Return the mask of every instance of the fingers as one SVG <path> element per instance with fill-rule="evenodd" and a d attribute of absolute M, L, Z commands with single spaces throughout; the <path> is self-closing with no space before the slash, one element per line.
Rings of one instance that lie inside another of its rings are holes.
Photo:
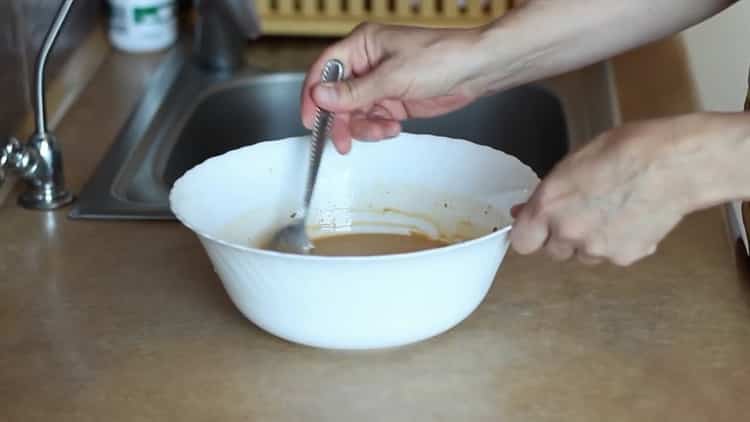
<path fill-rule="evenodd" d="M 580 231 L 578 224 L 574 223 L 570 225 L 550 224 L 551 219 L 544 217 L 531 218 L 527 214 L 528 210 L 525 210 L 525 204 L 517 204 L 511 208 L 511 215 L 517 219 L 511 231 L 511 242 L 515 250 L 521 254 L 531 254 L 542 250 L 551 258 L 558 261 L 567 261 L 573 258 L 586 265 L 596 265 L 602 263 L 604 251 L 596 236 L 586 236 L 585 232 Z M 569 233 L 581 233 L 573 237 Z"/>
<path fill-rule="evenodd" d="M 311 95 L 315 103 L 325 109 L 335 112 L 347 112 L 359 109 L 365 109 L 382 99 L 386 98 L 390 95 L 393 84 L 388 82 L 386 77 L 387 69 L 378 68 L 365 75 L 348 79 L 340 82 L 315 84 L 312 88 Z"/>
<path fill-rule="evenodd" d="M 345 70 L 345 79 L 356 79 L 358 75 L 366 75 L 379 64 L 384 53 L 378 41 L 378 36 L 380 25 L 370 24 L 364 24 L 355 29 L 349 36 L 326 49 L 311 66 L 306 75 L 301 92 L 301 116 L 304 126 L 310 129 L 312 125 L 317 104 L 312 95 L 313 88 L 319 84 L 322 70 L 326 62 L 331 59 L 337 59 L 343 62 Z M 335 99 L 341 89 L 336 89 L 333 94 L 325 93 L 317 94 L 329 99 L 326 104 L 330 105 L 330 98 L 334 98 L 333 105 L 339 104 Z M 341 108 L 336 108 L 336 111 L 341 111 Z"/>
<path fill-rule="evenodd" d="M 380 72 L 377 71 L 357 79 L 343 81 L 338 83 L 326 83 L 315 85 L 312 89 L 311 95 L 315 103 L 322 108 L 336 113 L 336 124 L 338 128 L 334 134 L 334 142 L 340 152 L 350 150 L 352 138 L 375 141 L 395 136 L 400 132 L 400 123 L 383 114 L 379 108 L 370 106 L 383 96 L 384 92 L 380 87 Z M 366 114 L 359 110 L 371 107 L 370 113 Z M 348 124 L 348 129 L 344 126 Z"/>
<path fill-rule="evenodd" d="M 604 260 L 600 257 L 588 255 L 580 250 L 576 250 L 575 256 L 578 261 L 585 265 L 591 266 L 600 264 Z"/>
<path fill-rule="evenodd" d="M 351 150 L 352 139 L 371 140 L 378 140 L 396 136 L 402 130 L 399 121 L 382 107 L 375 104 L 379 99 L 385 98 L 389 91 L 383 87 L 391 86 L 386 83 L 388 73 L 381 62 L 384 51 L 380 45 L 380 25 L 365 24 L 358 27 L 348 37 L 328 48 L 309 69 L 304 82 L 301 94 L 301 116 L 304 126 L 311 129 L 315 114 L 318 107 L 335 112 L 336 116 L 332 130 L 331 137 L 338 152 L 344 154 Z M 345 68 L 345 80 L 337 83 L 320 83 L 320 72 L 327 61 L 334 58 L 341 60 Z M 367 115 L 358 110 L 369 110 Z"/>
<path fill-rule="evenodd" d="M 642 259 L 655 253 L 657 249 L 656 245 L 646 245 L 636 242 L 618 244 L 616 248 L 611 248 L 601 241 L 601 229 L 594 232 L 581 232 L 581 236 L 573 237 L 562 235 L 576 231 L 575 226 L 563 226 L 550 224 L 548 219 L 538 217 L 533 219 L 526 215 L 523 206 L 517 205 L 512 208 L 512 213 L 518 216 L 511 231 L 511 242 L 514 249 L 519 253 L 524 255 L 543 251 L 551 258 L 558 261 L 567 261 L 573 258 L 586 265 L 597 265 L 606 260 L 617 266 L 626 267 L 634 264 Z"/>
<path fill-rule="evenodd" d="M 337 151 L 341 154 L 346 154 L 351 150 L 352 138 L 349 129 L 349 118 L 348 114 L 343 116 L 337 116 L 332 127 L 330 137 Z"/>
<path fill-rule="evenodd" d="M 400 133 L 401 129 L 401 123 L 375 111 L 367 114 L 360 112 L 356 112 L 352 114 L 349 126 L 351 135 L 353 138 L 364 141 L 376 141 L 394 137 Z"/>
<path fill-rule="evenodd" d="M 548 256 L 557 261 L 567 261 L 573 258 L 586 265 L 597 265 L 604 261 L 602 257 L 589 254 L 585 252 L 586 247 L 577 245 L 575 242 L 565 240 L 553 235 L 547 238 L 542 245 L 536 248 L 532 251 L 527 253 L 532 253 L 542 249 Z M 519 248 L 514 243 L 514 248 L 519 252 Z"/>
<path fill-rule="evenodd" d="M 321 74 L 324 65 L 330 58 L 335 57 L 333 52 L 326 52 L 314 63 L 308 71 L 303 82 L 303 86 L 301 92 L 301 97 L 300 101 L 301 105 L 301 117 L 303 125 L 308 129 L 312 129 L 315 114 L 318 106 L 314 101 L 311 94 L 312 87 L 320 82 Z"/>
<path fill-rule="evenodd" d="M 511 215 L 516 221 L 511 232 L 511 241 L 515 250 L 522 254 L 529 254 L 542 250 L 551 258 L 558 261 L 567 261 L 574 258 L 585 264 L 590 265 L 598 264 L 602 260 L 599 256 L 600 242 L 586 242 L 585 238 L 587 234 L 581 222 L 574 219 L 561 220 L 545 206 L 539 204 L 541 195 L 536 191 L 527 203 L 520 203 L 512 206 L 510 211 Z"/>
<path fill-rule="evenodd" d="M 571 243 L 552 237 L 545 244 L 544 248 L 548 255 L 552 258 L 559 261 L 566 261 L 573 257 L 575 253 L 575 248 Z"/>
<path fill-rule="evenodd" d="M 671 123 L 661 133 L 655 128 L 644 130 L 634 126 L 615 130 L 598 138 L 559 162 L 538 186 L 525 204 L 513 206 L 511 213 L 515 219 L 511 233 L 512 247 L 523 255 L 543 250 L 555 259 L 564 260 L 574 257 L 586 264 L 595 264 L 604 261 L 623 267 L 630 266 L 655 253 L 657 244 L 677 225 L 686 212 L 684 205 L 672 205 L 678 200 L 671 196 L 673 192 L 663 187 L 675 185 L 663 182 L 664 176 L 679 181 L 685 172 L 669 170 L 655 175 L 648 172 L 653 163 L 665 158 L 661 154 L 672 154 L 674 150 L 667 149 L 657 152 L 653 148 L 651 139 L 660 139 L 665 136 L 675 136 Z"/>
<path fill-rule="evenodd" d="M 337 115 L 331 130 L 331 138 L 337 151 L 342 154 L 347 154 L 351 149 L 353 139 L 365 141 L 376 141 L 397 136 L 401 130 L 401 126 L 399 122 L 386 117 L 378 117 L 386 115 L 377 113 L 366 114 L 358 112 L 338 114 Z"/>
<path fill-rule="evenodd" d="M 350 55 L 349 49 L 354 47 L 350 46 L 354 44 L 351 40 L 346 39 L 330 47 L 315 61 L 306 74 L 301 92 L 301 116 L 303 125 L 310 130 L 313 124 L 314 116 L 318 106 L 313 99 L 312 94 L 313 87 L 320 83 L 322 69 L 328 60 L 335 58 L 343 61 L 345 69 L 345 77 L 350 77 L 352 71 L 350 61 L 343 57 Z"/>
<path fill-rule="evenodd" d="M 523 255 L 531 254 L 541 249 L 546 242 L 549 235 L 549 228 L 547 222 L 541 218 L 536 219 L 530 216 L 529 213 L 521 211 L 511 230 L 510 236 L 513 248 L 519 253 Z"/>

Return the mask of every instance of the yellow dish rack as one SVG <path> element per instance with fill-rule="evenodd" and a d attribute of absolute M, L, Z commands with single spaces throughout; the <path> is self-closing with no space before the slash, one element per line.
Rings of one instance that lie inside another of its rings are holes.
<path fill-rule="evenodd" d="M 340 36 L 349 33 L 355 26 L 364 21 L 435 27 L 466 27 L 482 25 L 507 12 L 519 0 L 255 0 L 258 13 L 260 17 L 264 34 L 273 35 L 310 36 Z"/>

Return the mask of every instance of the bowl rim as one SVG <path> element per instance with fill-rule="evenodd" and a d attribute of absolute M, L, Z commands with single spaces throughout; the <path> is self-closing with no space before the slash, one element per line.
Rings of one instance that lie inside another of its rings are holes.
<path fill-rule="evenodd" d="M 172 205 L 172 196 L 179 182 L 199 167 L 203 166 L 212 161 L 219 160 L 223 157 L 241 149 L 248 149 L 260 144 L 280 143 L 305 137 L 306 135 L 259 141 L 254 144 L 237 148 L 207 159 L 191 168 L 176 180 L 169 192 L 170 209 L 179 222 L 201 238 L 238 251 L 252 253 L 264 256 L 295 260 L 320 261 L 340 261 L 347 262 L 392 260 L 414 258 L 442 252 L 447 253 L 456 249 L 470 247 L 478 243 L 485 242 L 500 236 L 505 236 L 513 228 L 513 221 L 489 233 L 480 236 L 434 248 L 416 251 L 387 254 L 355 256 L 330 256 L 306 254 L 299 254 L 283 252 L 244 245 L 222 239 L 197 228 L 186 220 Z M 429 136 L 450 142 L 465 142 L 470 143 L 476 148 L 499 151 L 486 145 L 477 144 L 463 138 L 452 138 L 443 136 L 405 132 L 401 132 L 400 135 L 421 136 Z M 500 151 L 533 174 L 536 183 L 540 182 L 538 175 L 525 163 L 513 155 Z M 533 191 L 534 186 L 523 188 Z"/>
<path fill-rule="evenodd" d="M 222 239 L 218 237 L 199 230 L 187 222 L 176 212 L 174 212 L 178 220 L 195 234 L 205 239 L 241 252 L 248 252 L 270 257 L 287 258 L 299 260 L 326 261 L 381 261 L 385 259 L 389 260 L 410 258 L 423 256 L 440 252 L 448 252 L 456 249 L 469 247 L 475 244 L 487 241 L 492 238 L 501 236 L 510 231 L 512 227 L 512 222 L 506 225 L 493 232 L 489 233 L 463 241 L 452 243 L 439 247 L 409 252 L 404 252 L 389 254 L 368 255 L 356 256 L 331 256 L 307 254 L 299 254 L 283 252 L 240 244 Z"/>

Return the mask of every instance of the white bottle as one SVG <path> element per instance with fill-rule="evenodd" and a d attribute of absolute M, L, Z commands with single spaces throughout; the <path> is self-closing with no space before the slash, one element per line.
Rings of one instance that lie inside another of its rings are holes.
<path fill-rule="evenodd" d="M 109 37 L 112 44 L 117 48 L 124 51 L 136 53 L 162 50 L 172 45 L 177 40 L 177 29 L 176 6 L 174 0 L 109 0 L 111 11 L 109 30 Z"/>

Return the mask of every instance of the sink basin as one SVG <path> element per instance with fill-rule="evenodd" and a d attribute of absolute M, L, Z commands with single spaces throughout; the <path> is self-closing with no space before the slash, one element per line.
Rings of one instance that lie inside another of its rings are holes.
<path fill-rule="evenodd" d="M 184 172 L 208 158 L 256 142 L 307 134 L 299 119 L 299 93 L 304 75 L 300 72 L 271 73 L 249 68 L 230 76 L 208 74 L 192 66 L 177 49 L 167 58 L 152 82 L 146 94 L 84 190 L 70 216 L 75 218 L 173 219 L 167 200 L 170 187 Z M 512 89 L 482 98 L 464 109 L 436 118 L 406 121 L 403 127 L 406 132 L 431 134 L 464 139 L 496 148 L 517 157 L 543 177 L 568 151 L 618 122 L 618 115 L 609 65 L 605 62 L 549 80 Z"/>
<path fill-rule="evenodd" d="M 210 157 L 262 140 L 269 140 L 301 135 L 307 132 L 300 122 L 299 94 L 304 74 L 280 74 L 253 77 L 219 88 L 198 103 L 179 132 L 175 143 L 165 155 L 164 169 L 159 172 L 163 182 L 170 185 L 186 171 Z M 430 134 L 466 139 L 496 148 L 519 157 L 538 172 L 546 173 L 568 149 L 569 140 L 562 105 L 554 95 L 538 87 L 523 87 L 501 94 L 484 98 L 464 109 L 438 118 L 409 121 L 402 128 L 407 132 Z M 139 185 L 133 184 L 128 192 L 128 199 L 143 199 Z"/>

